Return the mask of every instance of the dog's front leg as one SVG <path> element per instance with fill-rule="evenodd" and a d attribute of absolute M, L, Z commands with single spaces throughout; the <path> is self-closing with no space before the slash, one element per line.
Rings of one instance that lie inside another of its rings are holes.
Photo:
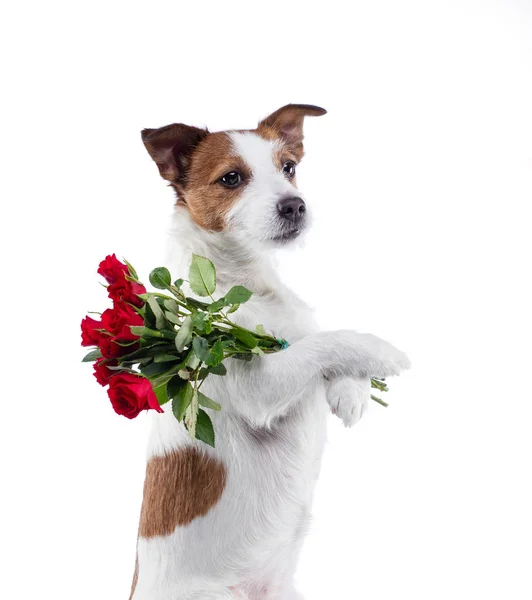
<path fill-rule="evenodd" d="M 232 370 L 227 381 L 233 409 L 240 413 L 257 426 L 268 426 L 274 419 L 287 413 L 302 397 L 311 386 L 320 386 L 324 376 L 333 378 L 352 377 L 369 380 L 369 376 L 384 377 L 398 374 L 410 366 L 406 355 L 387 342 L 375 336 L 351 331 L 342 330 L 332 332 L 322 332 L 309 335 L 286 349 L 275 354 L 255 359 Z"/>

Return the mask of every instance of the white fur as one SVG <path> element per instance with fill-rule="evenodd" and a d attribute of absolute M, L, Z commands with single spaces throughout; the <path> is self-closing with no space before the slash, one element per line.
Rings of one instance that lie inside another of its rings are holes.
<path fill-rule="evenodd" d="M 276 354 L 254 359 L 251 363 L 235 360 L 225 361 L 229 371 L 226 377 L 209 376 L 204 385 L 205 393 L 222 404 L 223 410 L 212 415 L 217 436 L 215 450 L 192 441 L 169 410 L 155 416 L 148 451 L 148 458 L 191 443 L 225 462 L 229 478 L 220 501 L 208 514 L 178 528 L 169 536 L 138 540 L 139 577 L 133 600 L 182 600 L 263 599 L 294 600 L 299 597 L 292 582 L 299 551 L 309 523 L 314 485 L 319 472 L 329 406 L 349 427 L 360 418 L 369 400 L 369 376 L 394 376 L 409 365 L 406 356 L 390 344 L 371 335 L 349 331 L 319 332 L 310 309 L 281 282 L 277 275 L 270 241 L 276 226 L 275 205 L 280 196 L 297 192 L 272 163 L 275 144 L 250 133 L 233 133 L 233 143 L 253 171 L 253 178 L 228 218 L 228 229 L 220 233 L 205 232 L 192 222 L 185 207 L 176 207 L 167 265 L 176 276 L 187 272 L 191 251 L 208 257 L 217 265 L 218 295 L 233 285 L 243 284 L 254 292 L 253 297 L 234 314 L 234 320 L 253 329 L 259 322 L 278 337 L 290 340 L 290 347 Z"/>
<path fill-rule="evenodd" d="M 229 213 L 228 220 L 232 233 L 245 243 L 251 239 L 263 243 L 267 242 L 277 233 L 276 226 L 278 222 L 277 203 L 282 197 L 296 196 L 301 197 L 301 193 L 292 184 L 277 168 L 273 161 L 273 152 L 279 148 L 279 142 L 267 140 L 251 132 L 234 132 L 230 134 L 236 151 L 243 157 L 253 173 L 251 182 L 247 185 L 239 201 Z"/>

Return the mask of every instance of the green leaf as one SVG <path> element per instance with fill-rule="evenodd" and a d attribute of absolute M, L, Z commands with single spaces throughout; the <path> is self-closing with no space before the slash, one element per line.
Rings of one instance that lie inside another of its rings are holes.
<path fill-rule="evenodd" d="M 208 310 L 210 313 L 214 313 L 219 311 L 223 308 L 229 304 L 226 300 L 224 296 L 209 305 Z"/>
<path fill-rule="evenodd" d="M 225 376 L 227 374 L 227 370 L 224 364 L 220 362 L 220 364 L 213 366 L 205 367 L 201 369 L 198 374 L 198 379 L 204 379 L 210 374 L 221 376 Z"/>
<path fill-rule="evenodd" d="M 149 295 L 152 295 L 158 298 L 165 299 L 171 299 L 171 297 L 165 294 L 162 294 L 158 292 L 148 292 L 150 293 L 137 294 L 138 297 L 145 301 Z"/>
<path fill-rule="evenodd" d="M 166 362 L 159 363 L 154 361 L 154 362 L 142 366 L 141 369 L 142 374 L 150 378 L 154 378 L 162 375 L 169 374 L 173 367 Z M 178 361 L 177 357 L 174 357 L 174 361 Z"/>
<path fill-rule="evenodd" d="M 246 302 L 252 297 L 252 292 L 242 286 L 233 286 L 225 296 L 225 299 L 228 304 L 241 304 Z"/>
<path fill-rule="evenodd" d="M 186 297 L 185 299 L 187 306 L 187 308 L 194 308 L 202 310 L 207 310 L 209 306 L 209 304 L 191 297 Z"/>
<path fill-rule="evenodd" d="M 216 288 L 216 273 L 214 265 L 211 261 L 204 257 L 193 254 L 189 272 L 189 282 L 191 290 L 196 294 L 200 296 L 209 296 L 213 294 Z"/>
<path fill-rule="evenodd" d="M 224 350 L 222 342 L 219 340 L 217 340 L 210 350 L 207 360 L 204 360 L 205 363 L 210 366 L 215 366 L 221 363 L 224 357 Z"/>
<path fill-rule="evenodd" d="M 221 405 L 208 397 L 204 394 L 202 392 L 198 391 L 198 399 L 199 405 L 200 405 L 206 408 L 218 411 L 221 411 Z"/>
<path fill-rule="evenodd" d="M 144 326 L 130 326 L 131 333 L 140 337 L 150 337 L 161 338 L 165 336 L 159 331 L 154 330 Z"/>
<path fill-rule="evenodd" d="M 177 376 L 172 377 L 169 381 L 167 385 L 167 393 L 168 397 L 174 399 L 186 385 L 187 383 L 186 381 L 177 375 Z"/>
<path fill-rule="evenodd" d="M 165 299 L 163 304 L 164 304 L 165 309 L 171 312 L 172 313 L 177 314 L 179 311 L 179 306 L 175 300 L 173 299 Z"/>
<path fill-rule="evenodd" d="M 207 413 L 203 410 L 199 409 L 197 414 L 195 426 L 195 437 L 213 447 L 215 446 L 215 434 L 213 424 L 211 419 Z"/>
<path fill-rule="evenodd" d="M 201 362 L 201 361 L 195 353 L 193 349 L 186 360 L 186 366 L 192 370 L 196 369 L 200 366 Z"/>
<path fill-rule="evenodd" d="M 138 281 L 138 277 L 137 273 L 131 264 L 124 258 L 123 259 L 123 260 L 127 267 L 128 267 L 129 273 L 134 280 L 137 281 Z"/>
<path fill-rule="evenodd" d="M 198 358 L 202 361 L 207 363 L 210 357 L 209 345 L 207 340 L 204 338 L 199 336 L 195 336 L 193 342 L 193 347 L 196 354 Z"/>
<path fill-rule="evenodd" d="M 147 300 L 149 306 L 153 312 L 156 322 L 156 329 L 163 329 L 166 324 L 165 318 L 162 310 L 160 306 L 153 295 L 150 295 Z"/>
<path fill-rule="evenodd" d="M 168 354 L 156 354 L 154 358 L 154 363 L 162 363 L 174 361 L 179 360 L 177 359 L 179 358 L 174 355 Z"/>
<path fill-rule="evenodd" d="M 156 317 L 151 306 L 148 302 L 148 300 L 152 295 L 147 293 L 144 308 L 145 313 L 144 316 L 144 325 L 149 328 L 154 329 L 156 328 Z"/>
<path fill-rule="evenodd" d="M 87 354 L 85 356 L 82 360 L 82 362 L 92 362 L 97 360 L 102 357 L 102 355 L 99 349 L 95 349 L 93 350 L 92 350 Z"/>
<path fill-rule="evenodd" d="M 197 311 L 192 317 L 192 322 L 194 328 L 202 333 L 204 333 L 206 329 L 206 322 L 205 317 L 209 318 L 207 314 L 201 311 Z"/>
<path fill-rule="evenodd" d="M 227 370 L 224 364 L 222 363 L 219 364 L 214 366 L 209 367 L 209 373 L 221 376 L 225 376 L 227 374 Z"/>
<path fill-rule="evenodd" d="M 150 379 L 153 387 L 156 388 L 163 385 L 168 383 L 173 377 L 180 365 L 174 365 L 170 370 L 165 373 L 161 374 L 161 375 Z"/>
<path fill-rule="evenodd" d="M 187 316 L 183 321 L 177 333 L 175 340 L 176 347 L 178 352 L 182 352 L 185 346 L 189 344 L 192 338 L 192 329 L 193 329 L 191 316 Z"/>
<path fill-rule="evenodd" d="M 165 353 L 166 350 L 171 351 L 175 346 L 173 343 L 169 348 L 169 343 L 161 340 L 154 340 L 153 338 L 148 340 L 141 340 L 147 343 L 137 350 L 120 358 L 121 361 L 134 362 L 138 359 L 142 359 L 148 357 L 153 357 L 160 353 Z"/>
<path fill-rule="evenodd" d="M 171 278 L 170 273 L 167 268 L 163 267 L 160 267 L 153 269 L 149 276 L 149 281 L 155 288 L 160 289 L 166 289 L 171 283 Z"/>
<path fill-rule="evenodd" d="M 178 390 L 176 395 L 173 397 L 172 406 L 172 410 L 174 415 L 178 421 L 182 421 L 186 411 L 191 403 L 194 391 L 192 385 L 188 382 Z"/>
<path fill-rule="evenodd" d="M 264 336 L 268 336 L 268 334 L 262 324 L 258 324 L 256 327 L 256 332 L 260 335 Z"/>
<path fill-rule="evenodd" d="M 168 402 L 170 399 L 167 394 L 166 388 L 167 388 L 166 384 L 163 385 L 158 387 L 154 389 L 154 392 L 158 400 L 158 401 L 161 406 Z"/>
<path fill-rule="evenodd" d="M 241 329 L 234 328 L 230 331 L 236 338 L 249 348 L 254 348 L 258 343 L 256 338 L 250 333 Z"/>
<path fill-rule="evenodd" d="M 121 364 L 125 366 L 130 366 L 137 364 L 140 366 L 146 365 L 154 360 L 150 357 L 138 358 L 133 361 L 124 360 L 122 356 L 120 359 Z"/>
<path fill-rule="evenodd" d="M 228 309 L 227 314 L 233 313 L 233 312 L 237 311 L 240 306 L 240 304 L 235 304 L 230 308 Z"/>
<path fill-rule="evenodd" d="M 177 325 L 181 325 L 181 321 L 179 317 L 175 314 L 171 312 L 165 310 L 164 314 L 166 319 L 171 323 Z"/>
<path fill-rule="evenodd" d="M 180 289 L 183 284 L 184 280 L 180 278 L 174 281 L 174 286 L 179 289 Z"/>
<path fill-rule="evenodd" d="M 198 411 L 198 396 L 197 391 L 194 387 L 191 401 L 185 413 L 184 422 L 189 434 L 193 438 L 195 438 L 196 433 L 196 427 Z"/>
<path fill-rule="evenodd" d="M 262 349 L 258 346 L 255 346 L 255 347 L 251 349 L 251 352 L 260 356 L 264 356 L 265 354 Z"/>
<path fill-rule="evenodd" d="M 163 338 L 170 340 L 175 342 L 176 333 L 175 329 L 162 329 L 160 332 Z"/>

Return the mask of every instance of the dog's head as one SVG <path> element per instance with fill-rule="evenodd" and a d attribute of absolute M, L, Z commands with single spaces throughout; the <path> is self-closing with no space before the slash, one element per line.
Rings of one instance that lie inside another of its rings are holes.
<path fill-rule="evenodd" d="M 319 116 L 325 114 L 325 110 L 316 106 L 289 104 L 272 113 L 253 130 L 227 131 L 211 133 L 207 130 L 181 124 L 173 124 L 157 129 L 144 129 L 142 139 L 150 155 L 158 166 L 161 175 L 176 191 L 178 202 L 186 207 L 195 223 L 207 231 L 235 233 L 261 245 L 278 245 L 296 238 L 305 228 L 308 221 L 306 203 L 296 187 L 296 168 L 303 156 L 303 121 L 306 116 Z"/>

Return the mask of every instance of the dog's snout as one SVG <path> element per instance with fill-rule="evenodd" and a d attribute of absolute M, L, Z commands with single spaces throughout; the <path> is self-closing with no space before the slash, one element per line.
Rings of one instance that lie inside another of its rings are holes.
<path fill-rule="evenodd" d="M 289 197 L 283 199 L 278 202 L 277 207 L 279 214 L 282 218 L 286 219 L 295 223 L 301 219 L 306 210 L 305 202 L 300 197 Z"/>

